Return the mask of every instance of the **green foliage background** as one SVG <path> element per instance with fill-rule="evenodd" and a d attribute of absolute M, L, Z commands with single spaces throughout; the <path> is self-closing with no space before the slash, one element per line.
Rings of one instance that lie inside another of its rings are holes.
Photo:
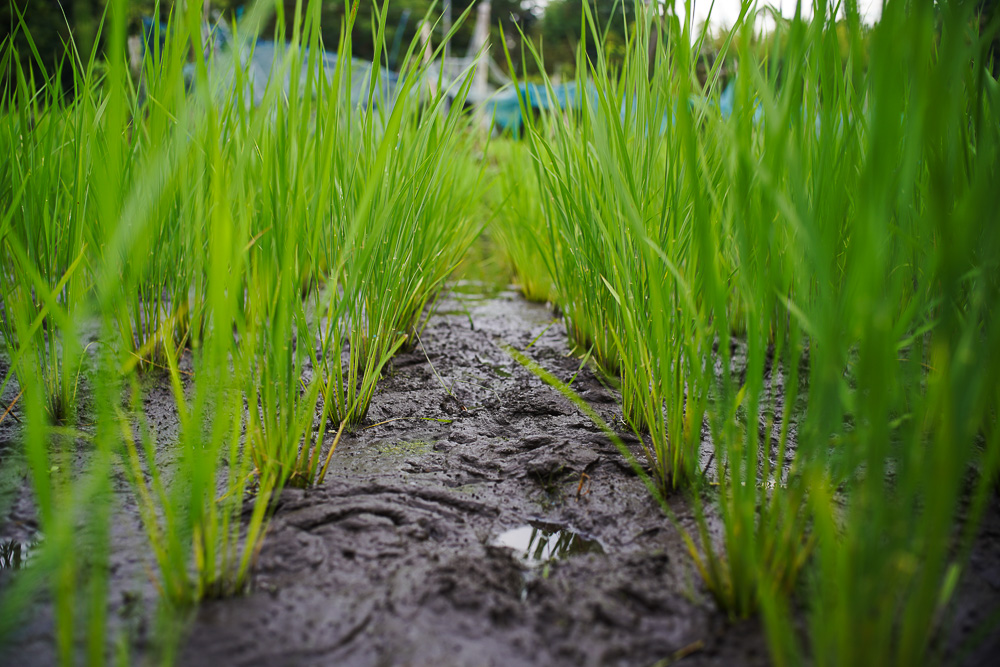
<path fill-rule="evenodd" d="M 535 0 L 492 0 L 490 25 L 494 59 L 504 70 L 508 66 L 500 51 L 504 40 L 515 69 L 532 77 L 539 72 L 533 57 L 523 58 L 522 33 L 535 43 L 544 45 L 547 70 L 572 77 L 583 11 L 583 0 L 556 0 L 543 7 Z M 25 36 L 16 30 L 18 13 L 22 14 L 47 72 L 53 73 L 63 54 L 65 41 L 72 36 L 81 52 L 88 52 L 92 44 L 108 0 L 10 0 L 0 5 L 0 36 L 13 35 L 24 64 L 38 76 L 40 68 L 33 58 Z M 431 0 L 389 0 L 386 24 L 386 44 L 390 47 L 401 29 L 401 51 L 418 34 L 422 17 L 429 16 L 432 22 L 439 21 L 443 13 L 443 2 Z M 600 25 L 609 27 L 605 49 L 613 63 L 615 53 L 624 51 L 626 27 L 634 22 L 634 6 L 631 1 L 589 0 Z M 375 0 L 361 0 L 352 36 L 355 57 L 371 59 L 374 55 Z M 327 50 L 338 51 L 340 28 L 349 9 L 346 0 L 322 0 L 322 36 Z M 180 0 L 134 0 L 130 3 L 129 34 L 139 33 L 141 17 L 154 15 L 158 6 L 161 20 L 166 21 L 172 8 Z M 475 20 L 473 7 L 468 20 L 459 27 L 452 42 L 452 54 L 458 56 L 466 54 L 473 33 Z M 240 8 L 249 4 L 248 0 L 211 0 L 210 9 L 231 20 Z M 455 21 L 478 0 L 453 0 L 452 16 Z M 281 0 L 284 4 L 289 38 L 291 33 L 296 0 Z M 443 37 L 443 27 L 439 22 L 432 38 L 436 44 Z M 590 57 L 596 56 L 596 44 L 587 46 Z M 67 69 L 63 74 L 65 88 L 71 83 Z M 385 52 L 383 64 L 394 67 Z M 264 31 L 268 38 L 272 36 L 273 25 Z M 10 72 L 3 72 L 0 77 L 5 79 Z"/>

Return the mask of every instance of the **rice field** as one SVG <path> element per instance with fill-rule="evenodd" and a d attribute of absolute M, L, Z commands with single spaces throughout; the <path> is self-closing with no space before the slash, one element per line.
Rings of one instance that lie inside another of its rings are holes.
<path fill-rule="evenodd" d="M 92 52 L 69 42 L 55 72 L 45 68 L 24 23 L 0 47 L 4 92 L 0 113 L 0 539 L 0 658 L 7 664 L 583 664 L 986 665 L 1000 643 L 1000 555 L 997 490 L 1000 438 L 1000 112 L 996 41 L 1000 20 L 971 3 L 886 1 L 875 25 L 862 24 L 856 3 L 814 0 L 811 10 L 760 32 L 761 9 L 748 2 L 711 61 L 703 57 L 709 36 L 674 8 L 636 2 L 622 53 L 607 57 L 603 25 L 584 2 L 574 81 L 545 76 L 544 49 L 527 40 L 516 62 L 533 61 L 541 74 L 526 86 L 503 42 L 523 122 L 513 134 L 491 126 L 490 105 L 471 99 L 474 67 L 445 85 L 439 67 L 443 45 L 404 44 L 397 72 L 385 70 L 387 7 L 376 5 L 373 64 L 359 69 L 351 58 L 357 0 L 343 22 L 335 60 L 324 56 L 320 1 L 256 2 L 242 15 L 226 49 L 204 49 L 200 3 L 180 5 L 134 69 L 126 56 L 128 0 L 110 0 Z M 266 78 L 245 57 L 272 23 L 278 36 Z"/>

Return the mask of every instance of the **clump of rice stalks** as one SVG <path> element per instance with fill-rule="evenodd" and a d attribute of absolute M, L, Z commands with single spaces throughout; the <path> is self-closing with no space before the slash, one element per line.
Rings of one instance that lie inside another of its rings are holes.
<path fill-rule="evenodd" d="M 94 434 L 87 434 L 67 425 L 53 425 L 47 409 L 43 383 L 26 383 L 23 400 L 23 442 L 28 460 L 42 540 L 32 553 L 30 565 L 9 579 L 0 602 L 0 643 L 9 637 L 42 590 L 52 599 L 55 652 L 61 665 L 77 664 L 81 646 L 86 665 L 106 664 L 107 612 L 107 589 L 114 437 L 111 420 L 103 421 Z M 79 440 L 95 446 L 90 467 L 84 474 L 74 475 L 72 464 L 75 449 Z M 98 398 L 106 406 L 110 392 Z"/>
<path fill-rule="evenodd" d="M 489 204 L 494 210 L 493 222 L 490 228 L 493 238 L 513 269 L 517 286 L 527 300 L 544 303 L 554 301 L 555 291 L 548 264 L 552 256 L 549 235 L 541 209 L 541 196 L 529 162 L 531 157 L 523 143 L 516 140 L 497 140 L 491 143 L 491 153 L 496 159 L 498 172 L 490 194 Z"/>
<path fill-rule="evenodd" d="M 250 454 L 245 451 L 240 419 L 242 398 L 238 381 L 219 381 L 212 375 L 210 361 L 198 366 L 193 399 L 187 400 L 175 360 L 170 354 L 171 379 L 181 421 L 179 466 L 168 487 L 156 461 L 156 444 L 154 436 L 139 416 L 142 457 L 133 434 L 133 427 L 124 414 L 120 416 L 126 468 L 137 491 L 140 511 L 160 574 L 159 585 L 162 598 L 175 610 L 182 610 L 205 597 L 219 597 L 242 593 L 247 589 L 249 573 L 265 534 L 271 497 L 284 481 L 272 468 L 255 476 Z M 240 520 L 247 492 L 254 487 L 254 507 L 245 526 Z"/>
<path fill-rule="evenodd" d="M 724 552 L 712 543 L 702 520 L 700 549 L 690 540 L 691 551 L 718 603 L 738 617 L 763 609 L 776 661 L 802 660 L 787 614 L 800 572 L 809 573 L 811 659 L 820 664 L 908 664 L 932 648 L 964 561 L 954 539 L 962 498 L 973 500 L 963 535 L 971 537 L 996 465 L 996 372 L 997 236 L 987 193 L 1000 157 L 996 111 L 998 85 L 984 66 L 988 39 L 961 3 L 943 5 L 941 12 L 890 2 L 870 35 L 852 2 L 841 21 L 826 3 L 816 2 L 811 20 L 780 21 L 780 33 L 764 50 L 753 45 L 752 20 L 734 30 L 739 64 L 728 120 L 713 107 L 719 68 L 709 70 L 704 91 L 695 77 L 699 44 L 677 17 L 669 16 L 655 50 L 655 71 L 647 69 L 649 16 L 641 12 L 622 70 L 609 73 L 602 56 L 578 66 L 580 102 L 563 115 L 527 127 L 550 237 L 551 267 L 572 338 L 621 381 L 624 418 L 636 432 L 648 432 L 647 450 L 662 485 L 691 484 L 704 427 L 711 433 Z M 746 338 L 746 359 L 731 357 L 733 331 Z M 588 35 L 600 43 L 600 30 L 588 19 Z"/>
<path fill-rule="evenodd" d="M 472 119 L 461 109 L 471 83 L 471 71 L 466 73 L 455 89 L 424 93 L 420 86 L 428 71 L 413 55 L 416 41 L 407 53 L 391 106 L 377 105 L 370 97 L 360 118 L 351 113 L 357 101 L 347 96 L 317 107 L 317 142 L 335 152 L 335 158 L 322 166 L 325 183 L 334 185 L 320 209 L 335 221 L 328 231 L 320 231 L 320 247 L 326 250 L 320 264 L 331 268 L 322 289 L 315 292 L 314 325 L 320 342 L 317 363 L 324 377 L 323 396 L 334 422 L 355 426 L 363 420 L 385 363 L 402 347 L 416 344 L 417 335 L 424 325 L 425 310 L 480 231 L 472 217 L 483 175 L 483 165 L 472 164 L 473 138 L 466 133 Z M 379 13 L 378 49 L 384 40 L 384 13 Z M 346 346 L 349 355 L 345 369 L 340 356 Z M 371 90 L 379 85 L 378 72 L 372 74 Z M 327 99 L 333 92 L 321 81 Z"/>
<path fill-rule="evenodd" d="M 59 114 L 62 95 L 59 79 L 61 70 L 49 74 L 39 59 L 40 81 L 36 81 L 31 69 L 25 69 L 14 48 L 12 38 L 0 47 L 0 65 L 9 76 L 0 125 L 0 150 L 6 159 L 0 164 L 0 200 L 5 204 L 0 219 L 0 328 L 10 363 L 10 374 L 2 380 L 5 387 L 14 375 L 24 390 L 28 381 L 42 384 L 47 412 L 56 422 L 72 418 L 82 365 L 82 346 L 70 328 L 76 309 L 81 306 L 87 289 L 85 251 L 87 246 L 85 184 L 90 175 L 90 164 L 77 158 L 76 149 L 89 140 L 87 119 Z M 16 30 L 26 30 L 22 22 Z"/>
<path fill-rule="evenodd" d="M 814 282 L 796 285 L 791 300 L 810 334 L 809 406 L 800 436 L 801 453 L 810 464 L 810 505 L 818 552 L 811 586 L 810 641 L 816 664 L 912 664 L 940 652 L 939 631 L 966 557 L 957 540 L 963 520 L 965 540 L 972 538 L 978 515 L 961 516 L 963 497 L 979 508 L 995 477 L 998 443 L 995 438 L 1000 331 L 994 312 L 1000 298 L 995 277 L 1000 249 L 991 194 L 1000 160 L 1000 129 L 996 124 L 998 87 L 985 68 L 989 38 L 975 30 L 969 8 L 959 3 L 946 4 L 941 11 L 889 2 L 871 37 L 867 71 L 860 71 L 860 29 L 856 13 L 847 12 L 852 51 L 842 76 L 833 57 L 833 25 L 814 19 L 804 38 L 827 47 L 804 61 L 804 82 L 821 93 L 804 107 L 822 119 L 809 151 L 787 151 L 801 164 L 815 164 L 813 184 L 800 172 L 788 172 L 788 195 L 796 220 L 796 260 Z M 821 184 L 831 175 L 856 197 L 829 213 L 817 203 L 834 199 Z M 811 192 L 812 206 L 790 195 Z M 844 159 L 855 166 L 837 175 Z"/>
<path fill-rule="evenodd" d="M 601 49 L 596 62 L 587 62 L 581 49 L 571 109 L 540 124 L 523 109 L 549 236 L 550 266 L 571 341 L 607 374 L 621 382 L 623 418 L 642 439 L 663 487 L 685 486 L 693 479 L 708 387 L 708 372 L 702 361 L 711 344 L 711 303 L 701 297 L 710 281 L 704 274 L 712 259 L 706 242 L 701 255 L 693 244 L 698 232 L 710 224 L 715 211 L 702 172 L 689 109 L 675 101 L 688 98 L 694 66 L 660 67 L 651 72 L 647 58 L 652 18 L 648 7 L 642 9 L 621 71 L 610 72 Z M 601 43 L 602 33 L 587 10 L 584 38 Z M 662 60 L 668 58 L 661 38 L 657 52 Z M 557 92 L 546 82 L 548 95 L 555 100 Z"/>
<path fill-rule="evenodd" d="M 245 590 L 250 567 L 263 539 L 272 493 L 287 480 L 270 468 L 257 474 L 255 504 L 245 524 L 240 520 L 247 492 L 254 477 L 253 456 L 246 448 L 251 435 L 245 433 L 241 354 L 234 332 L 240 333 L 246 310 L 253 310 L 254 299 L 246 300 L 246 262 L 249 234 L 245 216 L 233 215 L 230 185 L 239 171 L 226 162 L 219 119 L 227 113 L 208 88 L 181 104 L 180 116 L 193 119 L 185 131 L 168 132 L 161 145 L 152 145 L 145 159 L 120 153 L 119 169 L 139 171 L 132 180 L 110 179 L 124 188 L 124 197 L 105 196 L 100 213 L 104 224 L 95 228 L 94 234 L 105 234 L 94 296 L 106 331 L 121 324 L 140 297 L 150 276 L 146 253 L 134 254 L 136 247 L 145 248 L 143 232 L 153 230 L 164 213 L 157 195 L 186 189 L 187 178 L 199 207 L 169 254 L 183 247 L 189 237 L 198 237 L 201 259 L 188 258 L 200 271 L 204 325 L 191 356 L 190 382 L 184 381 L 174 339 L 164 335 L 160 348 L 180 421 L 177 468 L 170 470 L 170 484 L 156 460 L 157 439 L 140 413 L 141 396 L 133 384 L 134 415 L 114 414 L 121 442 L 124 468 L 135 487 L 141 515 L 159 571 L 159 591 L 171 610 L 184 609 L 204 597 L 236 594 Z M 128 111 L 128 97 L 124 87 L 124 64 L 118 64 L 117 87 L 89 90 L 124 122 Z M 199 35 L 187 16 L 172 20 L 167 52 L 175 39 L 183 45 Z M 118 373 L 128 372 L 136 355 L 125 341 Z M 119 270 L 124 257 L 132 257 L 128 271 Z M 153 83 L 146 90 L 152 98 L 161 93 Z M 111 139 L 108 150 L 116 153 Z"/>

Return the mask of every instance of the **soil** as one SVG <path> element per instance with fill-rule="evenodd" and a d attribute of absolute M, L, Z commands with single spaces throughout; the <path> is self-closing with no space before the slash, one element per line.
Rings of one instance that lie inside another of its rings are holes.
<path fill-rule="evenodd" d="M 564 327 L 545 306 L 527 303 L 510 290 L 488 297 L 455 293 L 444 298 L 415 350 L 397 356 L 379 387 L 364 428 L 341 439 L 323 487 L 282 492 L 247 596 L 202 602 L 181 645 L 178 665 L 667 665 L 769 665 L 765 638 L 757 621 L 732 622 L 716 610 L 691 565 L 682 538 L 611 443 L 572 404 L 514 362 L 499 346 L 502 341 L 514 345 L 567 382 L 609 421 L 616 417 L 616 395 L 568 353 Z M 118 509 L 113 523 L 110 590 L 112 631 L 128 635 L 135 660 L 148 653 L 156 591 L 150 581 L 148 549 L 128 483 L 115 479 Z M 1000 603 L 1000 512 L 994 499 L 960 592 L 953 644 L 958 647 Z M 0 658 L 2 664 L 51 664 L 54 660 L 50 612 L 43 605 Z M 29 543 L 35 524 L 31 495 L 23 481 L 0 482 L 13 502 L 0 525 L 0 538 Z M 167 385 L 152 382 L 147 390 L 146 414 L 164 442 L 177 425 Z M 995 635 L 961 658 L 964 665 L 984 664 L 1000 647 Z M 681 496 L 669 500 L 682 525 L 693 529 L 692 511 Z M 11 449 L 2 449 L 11 427 L 1 425 L 0 464 L 13 471 Z M 500 544 L 518 528 L 532 543 L 519 550 Z M 161 449 L 162 463 L 170 465 L 169 447 Z"/>

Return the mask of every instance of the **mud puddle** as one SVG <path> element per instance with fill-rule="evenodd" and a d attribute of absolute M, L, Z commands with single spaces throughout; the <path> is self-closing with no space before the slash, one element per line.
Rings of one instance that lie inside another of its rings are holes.
<path fill-rule="evenodd" d="M 28 542 L 24 542 L 12 539 L 0 541 L 0 570 L 21 570 L 29 565 L 32 555 L 39 545 L 39 541 L 35 540 Z"/>
<path fill-rule="evenodd" d="M 510 549 L 525 565 L 531 568 L 552 564 L 575 555 L 591 553 L 601 555 L 605 553 L 599 541 L 588 538 L 570 529 L 540 522 L 532 522 L 504 531 L 492 541 L 493 546 Z"/>
<path fill-rule="evenodd" d="M 604 555 L 604 550 L 598 541 L 584 536 L 567 528 L 535 521 L 505 531 L 490 542 L 493 546 L 508 549 L 525 567 L 522 576 L 523 583 L 520 594 L 521 601 L 525 602 L 532 584 L 537 578 L 548 579 L 552 566 L 565 559 L 584 554 Z"/>

